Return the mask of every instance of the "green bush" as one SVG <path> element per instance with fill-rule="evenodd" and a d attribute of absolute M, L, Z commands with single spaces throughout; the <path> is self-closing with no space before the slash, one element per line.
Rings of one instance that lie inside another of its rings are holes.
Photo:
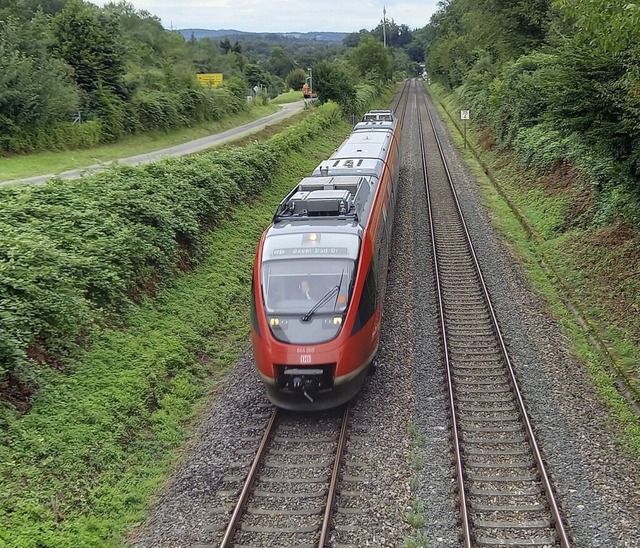
<path fill-rule="evenodd" d="M 277 161 L 290 150 L 298 150 L 334 122 L 337 113 L 335 106 L 327 105 L 301 123 L 266 142 L 179 159 L 170 159 L 140 167 L 121 166 L 75 181 L 54 180 L 45 185 L 0 189 L 0 319 L 0 374 L 36 376 L 37 363 L 60 366 L 91 331 L 92 325 L 116 318 L 117 312 L 131 302 L 160 287 L 173 276 L 177 269 L 198 261 L 202 236 L 205 230 L 219 222 L 233 204 L 253 195 L 272 180 Z"/>
<path fill-rule="evenodd" d="M 129 102 L 125 102 L 109 90 L 101 89 L 90 95 L 85 96 L 85 110 L 98 113 L 95 119 L 81 123 L 61 122 L 46 127 L 26 128 L 12 125 L 10 120 L 0 119 L 7 131 L 0 134 L 0 151 L 23 154 L 46 150 L 64 150 L 95 147 L 101 143 L 116 140 L 126 133 L 133 133 L 152 130 L 163 130 L 210 121 L 217 121 L 247 109 L 245 82 L 239 78 L 231 78 L 220 87 L 212 89 L 200 88 L 183 88 L 176 92 L 152 90 L 140 91 Z"/>
<path fill-rule="evenodd" d="M 195 123 L 201 123 L 212 118 L 211 113 L 211 106 L 213 102 L 213 95 L 210 90 L 204 88 L 202 89 L 188 88 L 178 92 L 178 107 L 180 115 L 185 125 L 191 125 Z"/>
<path fill-rule="evenodd" d="M 566 138 L 556 129 L 549 124 L 540 124 L 535 126 L 521 129 L 514 140 L 513 145 L 514 149 L 524 161 L 525 167 L 530 168 L 534 168 L 539 174 L 549 173 L 558 160 L 569 158 L 572 154 L 572 143 L 570 139 Z"/>
<path fill-rule="evenodd" d="M 185 121 L 179 114 L 180 109 L 179 105 L 180 95 L 159 91 L 147 91 L 139 92 L 132 100 L 133 108 L 136 113 L 138 122 L 138 126 L 142 131 L 162 129 L 167 129 L 181 125 Z"/>
<path fill-rule="evenodd" d="M 102 140 L 102 125 L 95 120 L 82 123 L 61 122 L 46 128 L 26 129 L 17 129 L 10 134 L 3 136 L 0 142 L 0 149 L 7 152 L 22 154 L 43 150 L 64 150 L 80 148 L 87 148 L 99 145 Z"/>
<path fill-rule="evenodd" d="M 96 113 L 96 118 L 100 121 L 102 128 L 102 139 L 106 142 L 116 140 L 122 136 L 125 132 L 127 124 L 126 119 L 129 113 L 128 106 L 121 98 L 108 89 L 100 88 L 85 97 L 87 111 Z"/>

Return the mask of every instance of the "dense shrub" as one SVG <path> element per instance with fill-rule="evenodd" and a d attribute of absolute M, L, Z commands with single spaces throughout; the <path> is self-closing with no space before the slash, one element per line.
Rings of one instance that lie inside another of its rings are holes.
<path fill-rule="evenodd" d="M 209 121 L 218 121 L 248 108 L 244 80 L 231 79 L 220 87 L 215 89 L 197 88 L 180 89 L 176 92 L 152 90 L 138 92 L 128 103 L 106 89 L 100 89 L 90 95 L 84 96 L 84 110 L 99 113 L 99 118 L 81 123 L 59 123 L 44 127 L 12 127 L 0 136 L 0 151 L 16 153 L 28 153 L 43 150 L 63 150 L 93 147 L 101 143 L 116 140 L 124 134 L 153 130 L 164 130 Z"/>
<path fill-rule="evenodd" d="M 540 124 L 532 127 L 521 129 L 514 140 L 513 146 L 516 151 L 523 160 L 526 168 L 534 168 L 538 173 L 543 174 L 549 172 L 559 159 L 568 159 L 572 154 L 573 144 L 570 139 L 566 138 L 556 129 L 549 124 Z"/>
<path fill-rule="evenodd" d="M 179 113 L 185 125 L 191 125 L 203 122 L 212 119 L 211 111 L 212 111 L 211 105 L 213 101 L 213 97 L 210 91 L 206 89 L 187 88 L 179 91 L 177 97 Z"/>
<path fill-rule="evenodd" d="M 180 108 L 179 105 L 180 95 L 159 91 L 147 91 L 138 93 L 132 100 L 133 106 L 136 113 L 140 129 L 144 131 L 146 130 L 167 129 L 181 125 L 183 120 L 179 113 Z"/>
<path fill-rule="evenodd" d="M 116 167 L 78 181 L 51 181 L 45 185 L 0 189 L 0 319 L 0 382 L 6 382 L 8 375 L 33 376 L 38 364 L 60 365 L 96 322 L 103 322 L 132 301 L 162 285 L 182 266 L 197 261 L 203 231 L 220 221 L 231 205 L 250 196 L 272 180 L 278 159 L 320 133 L 336 119 L 338 108 L 327 104 L 301 123 L 266 142 L 179 159 L 169 159 L 142 167 Z"/>
<path fill-rule="evenodd" d="M 382 86 L 369 82 L 360 84 L 355 87 L 356 93 L 356 98 L 355 102 L 356 106 L 356 110 L 355 114 L 359 117 L 364 114 L 368 107 L 380 94 Z"/>
<path fill-rule="evenodd" d="M 85 106 L 84 110 L 96 113 L 96 117 L 100 121 L 102 129 L 102 140 L 106 142 L 116 140 L 124 134 L 127 126 L 126 120 L 129 113 L 128 104 L 108 89 L 100 88 L 89 94 L 85 94 L 84 101 Z"/>
<path fill-rule="evenodd" d="M 100 123 L 95 120 L 83 123 L 58 123 L 46 128 L 39 128 L 24 130 L 17 130 L 9 135 L 3 136 L 0 142 L 0 149 L 14 153 L 29 153 L 45 149 L 50 150 L 62 150 L 93 147 L 99 145 L 102 140 L 102 128 Z"/>

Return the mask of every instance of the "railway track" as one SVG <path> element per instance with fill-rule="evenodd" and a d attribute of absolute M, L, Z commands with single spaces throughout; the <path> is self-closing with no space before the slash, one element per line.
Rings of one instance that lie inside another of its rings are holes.
<path fill-rule="evenodd" d="M 343 455 L 346 444 L 349 409 L 348 405 L 342 409 L 342 413 L 326 413 L 321 416 L 315 414 L 302 416 L 273 409 L 263 436 L 221 540 L 220 547 L 295 546 L 302 547 L 325 546 L 327 542 Z"/>
<path fill-rule="evenodd" d="M 538 446 L 500 329 L 460 207 L 430 114 L 425 90 L 421 85 L 417 98 L 417 112 L 430 223 L 443 350 L 449 394 L 453 443 L 463 542 L 463 546 L 570 546 L 569 538 Z"/>
<path fill-rule="evenodd" d="M 331 412 L 321 414 L 295 414 L 273 409 L 241 488 L 222 489 L 219 493 L 223 496 L 239 494 L 231 511 L 229 506 L 221 507 L 221 515 L 230 515 L 226 526 L 213 527 L 223 533 L 219 546 L 225 548 L 233 546 L 249 548 L 273 546 L 318 547 L 357 548 L 347 540 L 357 527 L 333 524 L 334 513 L 352 516 L 362 511 L 350 504 L 335 507 L 339 483 L 342 487 L 340 497 L 345 500 L 360 493 L 350 491 L 349 484 L 359 482 L 359 477 L 350 472 L 350 466 L 358 467 L 356 448 L 352 451 L 356 458 L 355 462 L 344 463 L 344 455 L 347 444 L 350 405 L 345 405 L 342 414 Z M 411 84 L 407 81 L 390 106 L 400 116 L 404 117 Z M 233 475 L 225 479 L 237 485 L 240 476 Z"/>

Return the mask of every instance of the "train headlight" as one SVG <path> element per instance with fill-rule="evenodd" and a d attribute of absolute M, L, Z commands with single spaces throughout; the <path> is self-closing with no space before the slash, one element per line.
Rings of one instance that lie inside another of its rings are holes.
<path fill-rule="evenodd" d="M 268 321 L 270 326 L 272 330 L 287 330 L 288 326 L 288 321 L 286 318 L 282 319 L 278 317 L 270 317 Z"/>
<path fill-rule="evenodd" d="M 338 316 L 332 319 L 332 322 L 333 324 L 338 326 L 342 324 L 342 317 Z"/>

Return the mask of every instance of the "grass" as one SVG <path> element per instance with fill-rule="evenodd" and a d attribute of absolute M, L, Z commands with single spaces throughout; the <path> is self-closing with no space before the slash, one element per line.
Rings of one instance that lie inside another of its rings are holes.
<path fill-rule="evenodd" d="M 602 244 L 607 240 L 593 233 L 613 231 L 616 227 L 596 228 L 566 227 L 567 212 L 571 211 L 572 188 L 563 193 L 545 193 L 539 182 L 531 181 L 531 173 L 524 171 L 512 162 L 506 163 L 504 154 L 497 156 L 486 150 L 474 154 L 473 149 L 480 150 L 480 136 L 468 127 L 467 136 L 470 147 L 462 150 L 463 138 L 454 114 L 461 106 L 439 86 L 431 86 L 430 90 L 453 137 L 479 182 L 494 224 L 523 264 L 533 290 L 543 298 L 554 317 L 571 343 L 573 353 L 581 359 L 602 400 L 621 427 L 615 434 L 618 441 L 640 460 L 640 418 L 621 396 L 616 384 L 624 375 L 637 387 L 640 379 L 639 349 L 640 318 L 639 281 L 632 276 L 621 284 L 616 276 L 627 275 L 637 269 L 632 238 L 612 238 L 609 246 Z M 637 313 L 620 314 L 627 308 Z M 626 288 L 627 295 L 621 295 L 620 288 Z M 481 162 L 492 167 L 488 169 L 481 167 Z"/>
<path fill-rule="evenodd" d="M 37 393 L 30 414 L 11 422 L 0 446 L 2 488 L 0 492 L 0 545 L 20 547 L 54 546 L 121 546 L 125 533 L 144 519 L 146 501 L 159 488 L 206 399 L 248 345 L 251 270 L 256 242 L 271 218 L 276 205 L 302 175 L 306 175 L 335 148 L 350 128 L 345 122 L 312 142 L 302 154 L 292 154 L 280 168 L 275 182 L 251 203 L 238 205 L 229 219 L 207 237 L 207 259 L 192 273 L 183 275 L 157 296 L 130 310 L 122 321 L 126 328 L 98 331 L 89 347 L 65 373 L 50 372 L 50 382 Z"/>
<path fill-rule="evenodd" d="M 270 104 L 278 104 L 276 105 L 287 103 L 298 101 L 303 99 L 302 91 L 297 91 L 291 90 L 282 94 L 269 101 Z"/>
<path fill-rule="evenodd" d="M 171 132 L 157 131 L 127 136 L 117 142 L 90 149 L 67 151 L 47 151 L 26 155 L 16 155 L 0 157 L 0 182 L 40 175 L 55 174 L 69 170 L 76 169 L 150 152 L 225 131 L 277 112 L 279 103 L 274 100 L 263 106 L 254 107 L 247 111 L 217 122 L 202 124 L 192 127 L 173 130 Z"/>
<path fill-rule="evenodd" d="M 426 548 L 430 546 L 428 539 L 423 531 L 424 523 L 424 502 L 417 497 L 412 501 L 412 506 L 405 519 L 408 524 L 415 530 L 405 541 L 406 548 Z M 410 440 L 410 453 L 409 457 L 411 464 L 413 470 L 417 472 L 424 468 L 424 461 L 417 451 L 424 443 L 424 439 L 419 425 L 413 422 L 408 425 L 408 433 Z M 416 493 L 420 486 L 418 478 L 414 477 L 411 481 L 411 486 L 412 492 Z"/>

